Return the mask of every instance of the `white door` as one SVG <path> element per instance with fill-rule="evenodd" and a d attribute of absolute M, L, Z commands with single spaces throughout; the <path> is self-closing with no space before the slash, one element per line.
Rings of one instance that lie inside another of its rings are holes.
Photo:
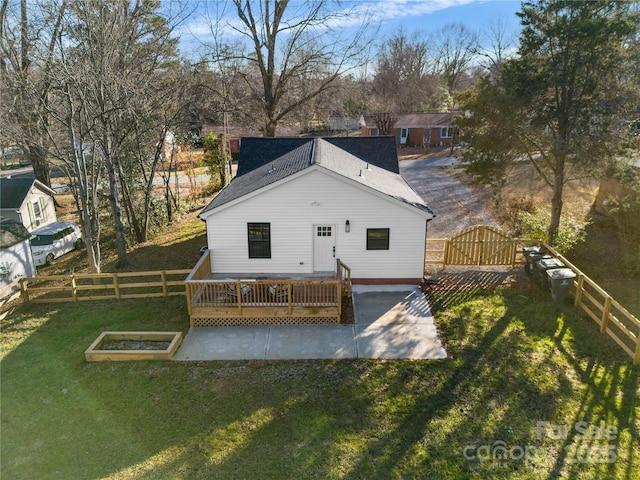
<path fill-rule="evenodd" d="M 313 244 L 314 252 L 314 271 L 318 272 L 335 271 L 335 225 L 314 225 L 314 240 Z"/>
<path fill-rule="evenodd" d="M 405 145 L 407 141 L 408 135 L 409 130 L 406 128 L 401 128 L 399 131 L 399 142 L 401 145 Z"/>

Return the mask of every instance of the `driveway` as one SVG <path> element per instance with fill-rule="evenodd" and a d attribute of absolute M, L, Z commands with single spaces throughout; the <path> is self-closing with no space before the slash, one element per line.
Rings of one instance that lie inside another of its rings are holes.
<path fill-rule="evenodd" d="M 449 176 L 443 167 L 454 164 L 458 161 L 453 157 L 444 157 L 412 160 L 404 160 L 400 162 L 400 173 L 416 192 L 421 196 L 437 216 L 428 224 L 428 238 L 447 238 L 467 227 L 477 225 L 486 225 L 497 226 L 498 224 L 493 216 L 471 190 L 463 183 Z"/>

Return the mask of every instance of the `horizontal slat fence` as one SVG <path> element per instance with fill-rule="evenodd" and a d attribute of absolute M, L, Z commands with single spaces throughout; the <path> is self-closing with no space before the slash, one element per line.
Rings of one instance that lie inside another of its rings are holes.
<path fill-rule="evenodd" d="M 568 260 L 544 242 L 543 245 L 550 253 L 561 261 L 577 275 L 572 291 L 575 305 L 579 307 L 600 326 L 601 333 L 606 333 L 632 358 L 635 365 L 640 364 L 640 320 L 632 314 L 603 289 Z"/>
<path fill-rule="evenodd" d="M 178 270 L 112 273 L 94 274 L 78 274 L 50 276 L 27 277 L 20 280 L 24 302 L 41 303 L 89 301 L 115 299 L 148 298 L 173 296 L 186 294 L 184 280 L 191 270 Z"/>

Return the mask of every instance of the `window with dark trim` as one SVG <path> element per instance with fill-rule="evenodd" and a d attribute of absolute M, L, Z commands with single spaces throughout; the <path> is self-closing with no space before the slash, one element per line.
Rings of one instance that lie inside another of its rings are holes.
<path fill-rule="evenodd" d="M 389 228 L 376 228 L 374 229 L 367 229 L 367 250 L 389 250 Z"/>
<path fill-rule="evenodd" d="M 248 242 L 249 258 L 271 258 L 270 237 L 270 223 L 248 223 Z"/>

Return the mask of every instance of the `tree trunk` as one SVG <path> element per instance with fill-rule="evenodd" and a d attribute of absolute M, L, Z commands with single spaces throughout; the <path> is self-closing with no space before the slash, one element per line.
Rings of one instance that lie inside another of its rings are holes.
<path fill-rule="evenodd" d="M 109 198 L 111 206 L 115 231 L 118 256 L 118 267 L 125 267 L 129 265 L 127 253 L 126 240 L 119 197 L 118 187 L 116 175 L 116 167 L 112 158 L 107 158 L 107 165 L 110 189 Z"/>
<path fill-rule="evenodd" d="M 146 230 L 143 230 L 140 226 L 133 203 L 131 199 L 131 194 L 119 162 L 118 165 L 118 179 L 119 177 L 122 193 L 122 198 L 129 223 L 132 227 L 136 238 L 136 242 L 141 243 L 147 240 Z"/>
<path fill-rule="evenodd" d="M 35 177 L 39 181 L 49 187 L 51 187 L 50 172 L 50 167 L 46 160 L 47 150 L 37 145 L 30 145 L 27 153 L 27 157 L 32 165 Z"/>
<path fill-rule="evenodd" d="M 552 246 L 556 239 L 558 233 L 563 205 L 564 170 L 565 162 L 563 158 L 556 159 L 556 167 L 554 173 L 554 177 L 553 192 L 551 204 L 551 215 L 550 222 L 547 234 L 547 243 Z"/>
<path fill-rule="evenodd" d="M 264 137 L 274 137 L 276 136 L 276 132 L 277 122 L 275 119 L 271 118 L 267 118 L 265 122 L 265 124 L 263 128 L 263 133 Z"/>

